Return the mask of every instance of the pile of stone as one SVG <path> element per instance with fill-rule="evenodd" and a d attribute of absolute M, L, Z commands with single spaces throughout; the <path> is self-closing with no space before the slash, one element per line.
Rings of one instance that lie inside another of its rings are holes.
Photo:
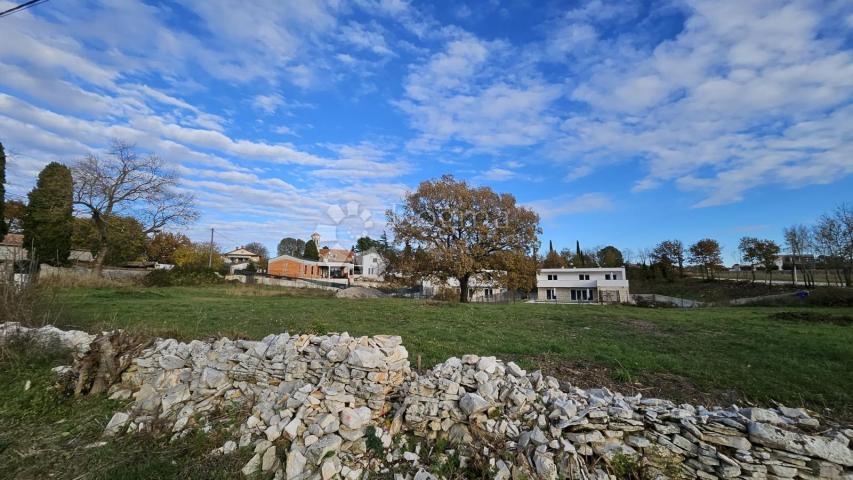
<path fill-rule="evenodd" d="M 78 354 L 84 353 L 88 351 L 96 336 L 83 331 L 73 330 L 62 330 L 50 325 L 38 328 L 30 328 L 23 326 L 16 322 L 5 322 L 0 325 L 0 345 L 14 338 L 30 338 L 44 345 L 49 346 L 53 342 Z"/>
<path fill-rule="evenodd" d="M 324 479 L 336 476 L 354 479 L 360 476 L 364 467 L 361 456 L 366 450 L 368 426 L 380 442 L 390 445 L 391 437 L 375 424 L 391 410 L 391 396 L 410 374 L 408 355 L 399 337 L 383 336 L 354 338 L 345 333 L 320 336 L 284 334 L 267 336 L 261 341 L 221 339 L 211 343 L 196 341 L 182 343 L 172 339 L 159 340 L 136 359 L 111 391 L 114 398 L 134 398 L 130 411 L 117 413 L 108 424 L 106 434 L 145 431 L 166 426 L 177 438 L 194 429 L 208 430 L 216 427 L 211 421 L 215 412 L 244 409 L 234 440 L 230 440 L 214 453 L 227 454 L 241 447 L 253 447 L 255 454 L 242 471 L 248 475 L 259 471 L 277 472 L 280 477 L 301 478 L 317 473 Z M 281 451 L 281 439 L 289 445 L 288 451 Z"/>
<path fill-rule="evenodd" d="M 705 478 L 838 479 L 853 480 L 853 429 L 829 428 L 803 408 L 710 408 L 615 393 L 603 388 L 584 390 L 492 357 L 465 356 L 451 358 L 420 375 L 411 370 L 399 336 L 352 337 L 346 334 L 290 335 L 284 333 L 255 341 L 222 339 L 212 342 L 159 339 L 137 354 L 110 392 L 114 398 L 132 399 L 128 410 L 114 414 L 106 429 L 105 435 L 154 430 L 179 437 L 193 430 L 227 429 L 230 439 L 210 454 L 227 455 L 239 449 L 250 449 L 254 454 L 242 471 L 249 476 L 261 471 L 278 478 L 297 479 L 364 478 L 380 474 L 402 480 L 435 480 L 434 474 L 453 454 L 457 466 L 474 463 L 485 467 L 496 480 L 513 478 L 572 479 L 612 478 L 634 474 L 649 478 Z M 30 330 L 0 324 L 0 343 L 12 332 L 44 334 L 78 350 L 101 340 L 82 332 L 59 333 L 54 329 Z M 451 449 L 435 454 L 446 439 Z"/>
<path fill-rule="evenodd" d="M 608 477 L 604 470 L 594 467 L 602 463 L 645 471 L 647 475 L 681 478 L 853 478 L 853 451 L 848 447 L 853 434 L 851 429 L 822 430 L 819 421 L 804 410 L 781 407 L 772 409 L 731 407 L 709 409 L 636 395 L 627 397 L 603 388 L 584 390 L 565 385 L 538 372 L 528 373 L 512 362 L 504 363 L 494 358 L 467 355 L 460 358 L 452 358 L 408 383 L 403 415 L 406 424 L 414 434 L 428 438 L 446 437 L 456 442 L 485 445 L 494 451 L 513 452 L 513 462 L 495 461 L 496 479 L 538 476 L 543 479 Z"/>

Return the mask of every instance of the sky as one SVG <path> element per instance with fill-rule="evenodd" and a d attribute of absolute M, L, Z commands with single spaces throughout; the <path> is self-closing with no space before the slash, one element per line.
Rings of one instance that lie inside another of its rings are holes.
<path fill-rule="evenodd" d="M 853 5 L 850 1 L 694 0 L 654 2 L 548 1 L 408 2 L 404 0 L 255 1 L 195 0 L 168 2 L 103 0 L 53 0 L 0 19 L 0 139 L 8 150 L 7 193 L 14 198 L 27 194 L 42 166 L 53 160 L 70 164 L 88 153 L 104 151 L 114 138 L 134 143 L 141 151 L 159 155 L 180 175 L 179 189 L 194 194 L 202 217 L 186 233 L 201 241 L 215 228 L 215 239 L 225 250 L 257 240 L 273 251 L 280 238 L 320 232 L 325 243 L 366 233 L 376 238 L 385 227 L 385 212 L 422 181 L 449 173 L 474 185 L 509 193 L 541 215 L 543 247 L 568 248 L 611 244 L 634 251 L 672 237 L 689 244 L 705 236 L 720 240 L 726 262 L 733 262 L 738 237 L 748 235 L 781 240 L 783 226 L 810 222 L 840 203 L 853 201 Z M 20 3 L 0 0 L 0 11 Z"/>

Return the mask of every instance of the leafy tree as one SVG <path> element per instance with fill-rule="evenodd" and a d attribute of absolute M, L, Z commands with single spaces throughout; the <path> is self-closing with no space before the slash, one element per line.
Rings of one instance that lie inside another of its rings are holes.
<path fill-rule="evenodd" d="M 752 272 L 752 282 L 755 282 L 755 266 L 761 262 L 761 259 L 759 251 L 759 244 L 760 240 L 754 237 L 742 237 L 739 242 L 738 250 L 741 254 L 741 260 L 746 263 L 750 264 Z"/>
<path fill-rule="evenodd" d="M 207 269 L 212 245 L 208 242 L 191 242 L 190 244 L 182 245 L 176 249 L 173 256 L 176 265 L 184 268 Z M 220 248 L 214 243 L 212 250 L 212 256 L 211 269 L 218 270 L 224 265 L 224 260 L 219 252 Z"/>
<path fill-rule="evenodd" d="M 0 240 L 9 230 L 5 220 L 5 180 L 6 158 L 5 151 L 2 143 L 0 143 Z"/>
<path fill-rule="evenodd" d="M 384 247 L 381 241 L 371 239 L 369 236 L 365 236 L 358 239 L 355 247 L 355 251 L 361 253 L 368 251 L 372 249 L 380 250 Z M 387 241 L 387 236 L 385 240 Z"/>
<path fill-rule="evenodd" d="M 280 255 L 290 255 L 288 256 L 298 257 L 302 256 L 305 248 L 305 241 L 287 236 L 280 241 L 277 247 L 277 254 Z"/>
<path fill-rule="evenodd" d="M 510 292 L 519 292 L 528 293 L 532 291 L 536 288 L 536 276 L 539 265 L 539 260 L 535 256 L 529 255 L 518 255 L 510 253 L 505 255 L 501 254 L 498 258 L 498 262 L 501 266 L 499 271 L 503 272 L 498 279 L 501 284 Z"/>
<path fill-rule="evenodd" d="M 258 242 L 250 242 L 244 246 L 244 250 L 245 249 L 259 256 L 260 258 L 259 265 L 265 270 L 269 259 L 269 252 L 267 248 L 262 244 Z"/>
<path fill-rule="evenodd" d="M 421 259 L 415 262 L 415 275 L 436 278 L 443 281 L 449 278 L 457 279 L 460 286 L 460 302 L 469 301 L 469 282 L 472 276 L 491 270 L 496 270 L 517 263 L 507 261 L 508 256 L 531 256 L 539 246 L 538 236 L 541 232 L 538 215 L 531 210 L 517 205 L 514 197 L 509 194 L 498 194 L 487 187 L 473 188 L 463 181 L 458 181 L 448 174 L 439 179 L 421 182 L 417 190 L 405 196 L 402 208 L 398 211 L 388 210 L 387 215 L 396 242 L 406 242 L 417 245 L 422 253 Z"/>
<path fill-rule="evenodd" d="M 68 264 L 68 259 L 71 247 L 72 225 L 72 180 L 71 171 L 64 165 L 54 162 L 47 165 L 39 174 L 36 186 L 28 195 L 28 203 L 23 220 L 24 234 L 24 246 L 29 250 L 30 258 L 56 266 Z"/>
<path fill-rule="evenodd" d="M 676 266 L 678 267 L 679 275 L 683 277 L 683 266 L 685 258 L 683 243 L 679 240 L 668 240 L 660 243 L 655 247 L 651 253 L 651 258 L 654 264 L 663 271 L 665 277 Z"/>
<path fill-rule="evenodd" d="M 74 166 L 74 203 L 91 216 L 99 235 L 99 247 L 94 270 L 100 275 L 105 260 L 110 257 L 109 248 L 116 243 L 110 241 L 111 229 L 107 218 L 124 217 L 133 217 L 141 224 L 145 234 L 157 232 L 169 225 L 184 225 L 192 222 L 198 217 L 192 195 L 176 192 L 177 178 L 175 173 L 167 169 L 163 160 L 156 155 L 142 156 L 137 154 L 135 146 L 116 140 L 112 145 L 105 159 L 95 154 L 90 154 Z"/>
<path fill-rule="evenodd" d="M 319 259 L 319 251 L 317 246 L 313 240 L 309 240 L 305 242 L 304 253 L 303 251 L 302 257 L 309 260 L 318 261 Z"/>
<path fill-rule="evenodd" d="M 75 248 L 84 249 L 92 252 L 93 256 L 106 251 L 106 257 L 95 261 L 101 260 L 102 265 L 120 266 L 128 262 L 139 260 L 145 255 L 147 239 L 142 225 L 133 217 L 110 216 L 103 219 L 109 226 L 111 233 L 107 238 L 108 248 L 104 249 L 102 243 L 102 238 L 99 234 L 98 227 L 92 219 L 84 218 L 74 218 L 74 227 L 73 244 Z"/>
<path fill-rule="evenodd" d="M 163 232 L 157 232 L 148 241 L 146 245 L 146 254 L 149 260 L 166 264 L 175 264 L 174 253 L 179 247 L 192 244 L 190 240 L 187 236 L 179 233 Z"/>
<path fill-rule="evenodd" d="M 766 240 L 759 240 L 756 244 L 757 253 L 761 264 L 763 265 L 769 277 L 769 284 L 772 285 L 772 272 L 775 266 L 776 259 L 778 258 L 780 251 L 780 247 L 772 240 L 764 239 Z"/>
<path fill-rule="evenodd" d="M 568 266 L 568 262 L 558 253 L 554 250 L 552 241 L 549 240 L 549 250 L 544 259 L 542 263 L 542 268 L 565 268 Z"/>
<path fill-rule="evenodd" d="M 689 247 L 690 261 L 702 267 L 703 276 L 709 279 L 713 279 L 715 270 L 722 264 L 721 249 L 719 244 L 715 239 L 706 238 L 698 241 Z"/>
<path fill-rule="evenodd" d="M 5 223 L 8 228 L 8 232 L 15 233 L 21 233 L 23 230 L 23 221 L 26 211 L 26 206 L 23 202 L 16 200 L 12 200 L 5 203 Z"/>
<path fill-rule="evenodd" d="M 611 268 L 624 266 L 625 262 L 621 251 L 613 246 L 607 246 L 597 251 L 598 264 L 602 267 L 606 267 Z"/>

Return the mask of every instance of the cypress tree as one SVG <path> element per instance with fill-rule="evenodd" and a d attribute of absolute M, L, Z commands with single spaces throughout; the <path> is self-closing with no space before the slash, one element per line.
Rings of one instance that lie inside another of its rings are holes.
<path fill-rule="evenodd" d="M 584 267 L 584 258 L 579 245 L 579 241 L 576 241 L 576 266 L 583 267 Z"/>
<path fill-rule="evenodd" d="M 5 174 L 6 160 L 4 148 L 2 143 L 0 143 L 0 240 L 8 231 L 8 227 L 5 220 Z"/>
<path fill-rule="evenodd" d="M 47 263 L 55 266 L 67 264 L 71 247 L 72 225 L 72 176 L 69 168 L 61 164 L 54 162 L 46 166 L 39 174 L 36 186 L 28 195 L 28 203 L 23 220 L 24 238 L 24 246 L 29 250 L 30 258 L 42 263 Z"/>
<path fill-rule="evenodd" d="M 308 240 L 305 244 L 305 250 L 304 248 L 303 258 L 310 260 L 317 261 L 319 260 L 319 251 L 317 246 L 313 240 Z"/>

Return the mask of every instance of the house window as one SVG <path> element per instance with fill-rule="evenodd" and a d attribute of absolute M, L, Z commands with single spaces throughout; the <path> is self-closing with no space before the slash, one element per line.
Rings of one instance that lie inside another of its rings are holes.
<path fill-rule="evenodd" d="M 558 279 L 558 275 L 554 274 L 549 274 L 547 277 L 548 280 L 556 280 Z"/>
<path fill-rule="evenodd" d="M 493 294 L 493 292 L 492 288 L 484 288 L 484 297 L 487 298 L 492 298 Z"/>
<path fill-rule="evenodd" d="M 611 280 L 611 274 L 607 273 L 606 275 L 605 273 L 605 280 Z"/>
<path fill-rule="evenodd" d="M 557 300 L 556 291 L 557 290 L 552 288 L 550 289 L 546 289 L 546 298 L 549 300 Z"/>
<path fill-rule="evenodd" d="M 591 277 L 587 274 L 579 274 L 579 280 L 589 280 L 590 278 Z"/>

